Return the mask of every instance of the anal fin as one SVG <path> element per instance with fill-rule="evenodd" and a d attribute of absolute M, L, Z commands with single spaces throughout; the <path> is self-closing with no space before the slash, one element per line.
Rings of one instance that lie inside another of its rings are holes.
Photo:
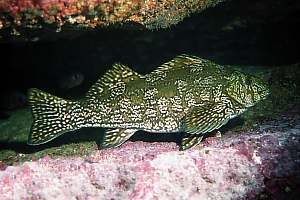
<path fill-rule="evenodd" d="M 137 130 L 135 129 L 124 129 L 119 128 L 115 129 L 107 129 L 105 132 L 105 133 L 101 147 L 103 149 L 117 147 L 119 146 L 129 139 Z"/>

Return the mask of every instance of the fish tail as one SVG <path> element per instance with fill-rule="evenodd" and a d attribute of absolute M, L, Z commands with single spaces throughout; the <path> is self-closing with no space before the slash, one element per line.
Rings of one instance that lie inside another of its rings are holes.
<path fill-rule="evenodd" d="M 74 101 L 65 100 L 50 94 L 34 88 L 29 90 L 28 101 L 32 111 L 33 121 L 27 143 L 30 145 L 38 145 L 46 143 L 66 132 L 78 129 L 80 127 L 74 125 L 73 118 L 71 112 L 73 108 L 77 103 Z"/>

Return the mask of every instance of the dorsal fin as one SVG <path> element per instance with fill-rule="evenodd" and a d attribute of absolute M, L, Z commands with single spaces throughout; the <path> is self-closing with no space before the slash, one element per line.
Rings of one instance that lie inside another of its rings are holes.
<path fill-rule="evenodd" d="M 206 60 L 200 58 L 195 56 L 185 54 L 181 54 L 181 55 L 175 57 L 175 58 L 168 62 L 163 64 L 153 71 L 155 73 L 160 73 L 165 71 L 169 71 L 173 69 L 179 69 L 183 68 L 188 67 L 191 65 L 196 66 L 202 66 L 203 64 Z"/>
<path fill-rule="evenodd" d="M 111 69 L 104 74 L 90 89 L 86 94 L 86 98 L 93 99 L 98 98 L 105 92 L 110 92 L 113 90 L 118 90 L 118 87 L 121 87 L 125 85 L 130 81 L 139 79 L 143 77 L 143 76 L 134 71 L 128 67 L 124 65 L 118 63 L 113 65 L 112 69 Z"/>

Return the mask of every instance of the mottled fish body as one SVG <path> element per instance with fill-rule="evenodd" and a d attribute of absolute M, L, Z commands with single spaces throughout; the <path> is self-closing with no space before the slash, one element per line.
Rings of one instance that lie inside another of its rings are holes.
<path fill-rule="evenodd" d="M 27 144 L 34 145 L 43 144 L 57 137 L 63 133 L 85 127 L 101 127 L 106 128 L 102 148 L 118 147 L 139 130 L 164 133 L 181 132 L 186 133 L 182 140 L 181 149 L 184 150 L 200 143 L 204 135 L 221 127 L 231 119 L 239 115 L 259 101 L 265 98 L 269 92 L 267 85 L 261 80 L 253 76 L 221 66 L 210 61 L 193 56 L 181 55 L 159 67 L 148 75 L 141 75 L 122 64 L 115 64 L 112 69 L 105 73 L 91 88 L 83 99 L 78 101 L 65 100 L 36 89 L 31 89 L 29 95 L 29 102 L 31 106 L 34 120 Z"/>

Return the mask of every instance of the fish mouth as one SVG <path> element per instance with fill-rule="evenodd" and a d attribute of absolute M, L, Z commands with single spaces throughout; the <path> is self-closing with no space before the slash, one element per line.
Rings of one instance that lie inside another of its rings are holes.
<path fill-rule="evenodd" d="M 270 94 L 270 92 L 268 88 L 267 88 L 263 90 L 262 89 L 259 93 L 258 91 L 258 96 L 255 98 L 254 96 L 253 103 L 252 103 L 247 106 L 248 107 L 246 108 L 251 107 L 255 105 L 259 102 L 263 100 L 267 99 Z"/>
<path fill-rule="evenodd" d="M 263 100 L 267 98 L 270 94 L 270 89 L 268 84 L 267 83 L 263 83 L 265 84 L 262 84 L 262 88 L 261 86 L 258 91 L 258 95 L 260 96 L 260 100 Z"/>
<path fill-rule="evenodd" d="M 261 97 L 262 95 L 262 99 L 266 99 L 270 94 L 270 91 L 267 87 L 261 94 L 262 94 Z"/>

